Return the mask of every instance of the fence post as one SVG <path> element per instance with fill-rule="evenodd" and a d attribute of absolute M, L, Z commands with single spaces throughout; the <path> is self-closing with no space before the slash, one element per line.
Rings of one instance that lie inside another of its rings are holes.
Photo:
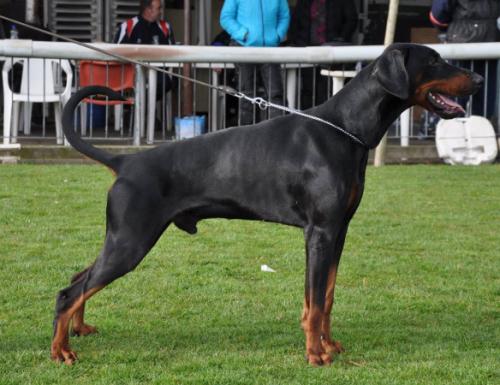
<path fill-rule="evenodd" d="M 390 0 L 388 16 L 385 35 L 384 44 L 386 46 L 390 45 L 394 40 L 395 28 L 397 19 L 399 0 Z M 374 166 L 377 167 L 383 166 L 385 162 L 385 158 L 387 139 L 387 132 L 380 142 L 375 151 Z"/>

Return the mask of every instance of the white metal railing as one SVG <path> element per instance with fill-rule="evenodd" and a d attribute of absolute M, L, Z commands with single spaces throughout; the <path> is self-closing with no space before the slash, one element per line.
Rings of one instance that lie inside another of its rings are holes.
<path fill-rule="evenodd" d="M 300 68 L 313 65 L 338 63 L 343 64 L 365 62 L 371 61 L 380 55 L 385 47 L 381 46 L 306 47 L 302 48 L 289 47 L 269 48 L 192 46 L 120 45 L 93 42 L 92 46 L 113 54 L 172 68 L 180 74 L 181 63 L 195 63 L 194 77 L 200 76 L 205 81 L 214 84 L 224 84 L 225 80 L 218 80 L 214 70 L 220 69 L 225 70 L 232 68 L 234 63 L 281 63 L 286 76 L 292 80 L 298 76 L 299 80 L 285 84 L 294 88 L 284 92 L 289 103 L 293 98 L 295 107 L 300 108 L 300 101 L 296 103 L 300 90 Z M 47 42 L 9 39 L 0 41 L 0 57 L 6 59 L 15 57 L 30 58 L 49 58 L 79 60 L 115 60 L 115 58 L 98 51 L 71 43 L 61 42 Z M 500 43 L 477 43 L 475 44 L 449 44 L 429 45 L 446 59 L 461 60 L 500 60 Z M 128 137 L 121 132 L 121 137 L 132 138 L 134 144 L 139 144 L 141 136 L 146 136 L 148 143 L 154 141 L 154 114 L 148 117 L 148 128 L 144 126 L 147 105 L 145 92 L 137 101 L 136 128 Z M 203 92 L 208 102 L 208 107 L 200 109 L 209 115 L 209 130 L 226 127 L 225 121 L 216 117 L 218 109 L 217 100 L 225 97 L 207 89 L 198 91 L 198 100 Z M 392 133 L 393 137 L 408 136 L 399 129 L 407 127 L 405 120 L 401 125 L 396 125 Z M 137 90 L 141 89 L 147 78 L 142 74 L 137 79 Z M 195 68 L 208 69 L 208 74 L 202 75 Z M 180 91 L 177 95 L 177 108 L 181 103 Z M 161 108 L 173 110 L 169 99 L 169 105 Z M 171 128 L 171 121 L 161 125 Z M 165 131 L 159 140 L 166 139 Z M 292 68 L 295 72 L 285 72 Z M 104 137 L 108 139 L 107 130 Z M 406 114 L 411 118 L 413 114 Z M 414 133 L 409 136 L 418 136 Z M 155 96 L 150 93 L 150 98 Z"/>
<path fill-rule="evenodd" d="M 243 47 L 188 46 L 176 45 L 172 46 L 152 45 L 118 45 L 106 43 L 92 43 L 91 46 L 138 60 L 170 62 L 188 62 L 237 63 L 247 62 L 258 63 L 308 63 L 315 64 L 342 63 L 373 60 L 382 53 L 384 47 L 380 45 L 368 46 L 310 47 L 283 47 L 277 48 Z M 72 43 L 60 42 L 47 42 L 27 40 L 9 39 L 0 41 L 0 56 L 8 57 L 13 56 L 72 59 L 107 60 L 114 60 L 109 56 Z M 500 59 L 500 42 L 498 43 L 436 44 L 428 46 L 438 51 L 443 58 L 455 60 L 492 59 Z"/>

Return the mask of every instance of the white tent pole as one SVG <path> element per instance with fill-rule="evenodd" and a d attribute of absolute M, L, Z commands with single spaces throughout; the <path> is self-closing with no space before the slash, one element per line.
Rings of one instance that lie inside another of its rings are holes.
<path fill-rule="evenodd" d="M 384 42 L 384 46 L 391 45 L 394 41 L 395 30 L 398 12 L 399 0 L 390 0 L 389 9 L 386 27 L 385 37 Z M 384 165 L 385 159 L 386 148 L 387 140 L 387 133 L 386 133 L 377 147 L 375 151 L 374 164 L 377 167 Z"/>

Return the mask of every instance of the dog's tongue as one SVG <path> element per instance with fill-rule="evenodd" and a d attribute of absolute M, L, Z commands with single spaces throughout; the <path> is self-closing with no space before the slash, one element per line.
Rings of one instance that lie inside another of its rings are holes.
<path fill-rule="evenodd" d="M 465 113 L 465 111 L 462 106 L 453 100 L 449 98 L 444 95 L 440 94 L 438 94 L 439 98 L 451 109 L 457 109 L 464 113 Z"/>

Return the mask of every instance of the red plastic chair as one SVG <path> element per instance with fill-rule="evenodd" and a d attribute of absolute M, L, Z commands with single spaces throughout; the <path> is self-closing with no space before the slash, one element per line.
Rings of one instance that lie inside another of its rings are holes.
<path fill-rule="evenodd" d="M 82 60 L 79 65 L 80 73 L 80 78 L 79 85 L 82 87 L 94 85 L 106 86 L 117 92 L 128 93 L 134 90 L 135 84 L 135 69 L 134 64 L 104 61 L 96 61 Z M 127 97 L 126 101 L 107 100 L 99 97 L 93 97 L 82 100 L 84 103 L 103 106 L 114 106 L 114 125 L 115 131 L 119 131 L 123 113 L 123 105 L 135 105 L 134 97 Z M 84 104 L 82 104 L 81 119 L 82 135 L 85 135 L 87 112 Z"/>

